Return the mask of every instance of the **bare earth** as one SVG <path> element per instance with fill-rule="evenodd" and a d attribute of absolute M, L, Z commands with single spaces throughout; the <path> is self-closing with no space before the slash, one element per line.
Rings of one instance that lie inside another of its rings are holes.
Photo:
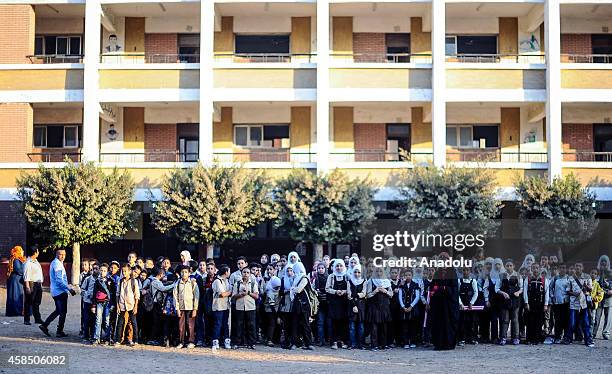
<path fill-rule="evenodd" d="M 372 373 L 378 372 L 391 373 L 426 372 L 456 372 L 471 373 L 494 372 L 535 373 L 612 373 L 612 341 L 596 340 L 596 347 L 592 349 L 577 344 L 569 346 L 509 346 L 503 347 L 487 345 L 458 347 L 455 351 L 439 352 L 420 348 L 408 351 L 399 349 L 374 354 L 368 351 L 332 350 L 328 348 L 318 348 L 313 352 L 293 351 L 257 346 L 255 351 L 245 350 L 230 351 L 222 350 L 214 355 L 209 348 L 182 349 L 145 346 L 130 347 L 94 347 L 82 344 L 78 338 L 79 324 L 79 296 L 69 298 L 69 310 L 65 330 L 70 336 L 64 339 L 50 338 L 43 335 L 36 325 L 24 326 L 22 318 L 4 318 L 6 291 L 3 287 L 0 291 L 0 352 L 19 354 L 54 354 L 65 353 L 69 355 L 69 366 L 59 369 L 32 369 L 0 367 L 0 373 L 32 372 L 49 373 L 169 373 L 215 372 L 286 373 L 339 373 L 343 372 Z M 49 294 L 44 293 L 42 310 L 43 320 L 52 310 L 52 300 Z M 56 326 L 53 322 L 49 330 L 54 332 Z"/>

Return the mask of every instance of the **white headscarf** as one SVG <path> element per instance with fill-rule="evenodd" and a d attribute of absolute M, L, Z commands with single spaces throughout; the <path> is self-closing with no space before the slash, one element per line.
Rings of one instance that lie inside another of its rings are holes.
<path fill-rule="evenodd" d="M 281 283 L 281 279 L 276 276 L 272 276 L 268 282 L 266 284 L 266 291 L 268 292 L 273 291 L 274 288 L 276 288 L 280 287 Z"/>
<path fill-rule="evenodd" d="M 270 263 L 274 264 L 280 260 L 280 255 L 275 253 L 270 256 L 269 264 Z"/>
<path fill-rule="evenodd" d="M 283 281 L 283 286 L 285 290 L 291 289 L 293 286 L 294 282 L 297 278 L 295 273 L 295 271 L 293 276 L 292 277 L 288 276 L 288 274 L 287 270 L 289 269 L 293 269 L 293 264 L 289 263 L 285 266 L 284 270 Z"/>
<path fill-rule="evenodd" d="M 612 269 L 611 268 L 611 266 L 609 257 L 606 255 L 602 255 L 598 260 L 597 269 L 599 270 L 599 274 L 605 276 L 605 274 L 603 274 L 603 271 Z M 606 268 L 602 268 L 601 262 L 605 259 L 607 262 L 607 266 Z"/>
<path fill-rule="evenodd" d="M 532 264 L 535 263 L 535 257 L 531 254 L 527 254 L 524 259 L 523 264 L 522 262 L 521 268 L 526 268 L 530 269 Z M 531 264 L 528 265 L 527 264 L 528 259 L 532 260 L 531 261 Z"/>
<path fill-rule="evenodd" d="M 349 274 L 350 281 L 356 286 L 361 285 L 364 281 L 366 279 L 364 279 L 362 270 L 361 265 L 355 265 L 352 270 Z M 355 271 L 359 270 L 360 274 L 359 278 L 358 279 L 355 275 Z"/>
<path fill-rule="evenodd" d="M 391 288 L 391 281 L 388 279 L 387 274 L 385 269 L 380 267 L 376 267 L 374 270 L 372 277 L 372 282 L 375 287 L 390 288 Z"/>
<path fill-rule="evenodd" d="M 492 278 L 499 278 L 501 279 L 502 274 L 506 273 L 502 258 L 495 258 L 493 261 L 493 265 L 490 276 Z M 499 272 L 496 268 L 496 264 L 501 264 L 501 269 Z"/>
<path fill-rule="evenodd" d="M 184 258 L 183 265 L 188 266 L 190 261 L 192 260 L 190 252 L 186 250 L 185 250 L 181 252 L 180 251 L 180 255 Z"/>
<path fill-rule="evenodd" d="M 297 252 L 294 251 L 289 253 L 287 257 L 288 265 L 291 264 L 293 269 L 296 276 L 301 275 L 306 275 L 306 271 Z M 292 255 L 296 257 L 296 261 L 292 263 L 291 259 Z"/>
<path fill-rule="evenodd" d="M 344 260 L 340 259 L 334 259 L 332 262 L 332 274 L 337 277 L 342 277 L 346 275 L 346 268 L 344 262 Z M 342 265 L 342 269 L 339 273 L 336 268 L 337 264 L 341 264 Z"/>
<path fill-rule="evenodd" d="M 356 266 L 361 266 L 359 258 L 356 256 L 354 256 L 349 259 L 347 271 L 347 275 L 351 276 L 353 271 Z M 351 261 L 356 261 L 356 265 L 355 266 L 351 266 Z"/>

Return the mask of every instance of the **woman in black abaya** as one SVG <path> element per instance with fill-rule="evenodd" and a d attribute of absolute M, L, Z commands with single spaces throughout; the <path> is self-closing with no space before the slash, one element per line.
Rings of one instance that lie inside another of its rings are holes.
<path fill-rule="evenodd" d="M 430 310 L 428 311 L 431 324 L 431 340 L 436 350 L 451 350 L 455 348 L 458 323 L 459 319 L 458 286 L 456 271 L 452 268 L 439 268 L 436 272 L 430 288 L 431 293 L 430 298 Z"/>

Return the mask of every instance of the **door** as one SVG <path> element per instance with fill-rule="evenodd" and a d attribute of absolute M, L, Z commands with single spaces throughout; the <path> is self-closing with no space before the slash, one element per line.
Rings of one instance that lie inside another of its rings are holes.
<path fill-rule="evenodd" d="M 596 154 L 595 161 L 606 162 L 612 162 L 612 124 L 593 124 L 593 142 L 595 152 L 610 152 L 610 154 Z"/>
<path fill-rule="evenodd" d="M 410 130 L 410 124 L 404 123 L 395 123 L 391 124 L 387 124 L 387 158 L 390 160 L 402 160 L 408 157 L 411 149 Z"/>
<path fill-rule="evenodd" d="M 592 49 L 592 53 L 600 56 L 593 56 L 593 63 L 612 63 L 612 35 L 608 34 L 591 34 Z"/>
<path fill-rule="evenodd" d="M 196 138 L 192 138 L 181 137 L 179 140 L 179 154 L 180 162 L 197 162 L 199 157 L 199 140 Z"/>
<path fill-rule="evenodd" d="M 386 33 L 385 36 L 387 60 L 391 62 L 410 62 L 410 33 Z"/>

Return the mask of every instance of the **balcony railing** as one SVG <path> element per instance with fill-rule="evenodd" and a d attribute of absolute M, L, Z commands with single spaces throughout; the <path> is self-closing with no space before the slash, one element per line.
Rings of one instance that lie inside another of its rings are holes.
<path fill-rule="evenodd" d="M 517 163 L 521 162 L 532 163 L 547 163 L 547 153 L 541 152 L 527 152 L 519 151 L 515 152 L 507 151 L 502 151 L 498 148 L 480 148 L 478 149 L 459 149 L 447 150 L 447 160 L 451 162 L 500 162 Z"/>
<path fill-rule="evenodd" d="M 146 53 L 129 53 L 125 54 L 101 54 L 101 63 L 118 64 L 131 63 L 135 64 L 152 63 L 152 64 L 159 63 L 199 63 L 200 59 L 200 54 L 168 54 Z"/>
<path fill-rule="evenodd" d="M 393 53 L 332 53 L 330 56 L 336 61 L 359 63 L 432 63 L 432 55 L 430 54 Z"/>
<path fill-rule="evenodd" d="M 405 151 L 393 152 L 382 150 L 355 150 L 353 151 L 334 151 L 330 152 L 330 160 L 333 162 L 379 162 L 383 163 L 404 162 L 428 162 L 432 161 L 432 152 L 411 152 Z"/>
<path fill-rule="evenodd" d="M 606 152 L 584 151 L 577 151 L 573 152 L 563 152 L 563 160 L 570 162 L 612 162 L 612 152 Z"/>
<path fill-rule="evenodd" d="M 612 63 L 612 55 L 608 54 L 561 54 L 561 62 L 566 63 Z"/>
<path fill-rule="evenodd" d="M 473 63 L 521 63 L 525 64 L 530 63 L 537 63 L 541 64 L 545 63 L 545 54 L 457 54 L 453 55 L 446 55 L 446 62 Z"/>
<path fill-rule="evenodd" d="M 316 153 L 306 152 L 292 152 L 288 149 L 278 149 L 266 150 L 248 149 L 250 150 L 226 152 L 213 152 L 213 159 L 218 162 L 279 162 L 302 163 L 308 163 L 315 162 L 316 158 Z"/>
<path fill-rule="evenodd" d="M 52 55 L 30 55 L 26 56 L 32 63 L 39 64 L 46 64 L 67 63 L 83 63 L 83 55 L 60 55 L 54 54 Z"/>
<path fill-rule="evenodd" d="M 301 62 L 307 63 L 314 62 L 314 54 L 302 54 L 280 53 L 277 54 L 273 53 L 217 53 L 213 56 L 216 62 L 252 63 L 278 63 Z"/>
<path fill-rule="evenodd" d="M 76 151 L 72 152 L 52 151 L 44 151 L 42 152 L 27 153 L 28 158 L 32 162 L 52 162 L 63 162 L 68 159 L 74 162 L 81 162 L 81 153 Z"/>
<path fill-rule="evenodd" d="M 146 151 L 144 152 L 124 152 L 110 153 L 106 152 L 100 154 L 100 162 L 129 163 L 154 162 L 197 162 L 199 158 L 198 153 L 183 153 L 176 151 Z"/>

